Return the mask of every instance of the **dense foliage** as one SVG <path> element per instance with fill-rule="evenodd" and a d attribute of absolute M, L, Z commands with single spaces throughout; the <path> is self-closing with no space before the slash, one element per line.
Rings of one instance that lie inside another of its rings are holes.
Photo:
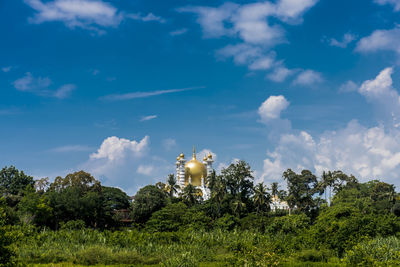
<path fill-rule="evenodd" d="M 138 191 L 132 201 L 121 189 L 103 186 L 89 173 L 81 171 L 56 178 L 52 184 L 46 179 L 35 180 L 13 167 L 5 167 L 0 173 L 0 189 L 2 193 L 0 200 L 0 265 L 68 262 L 72 264 L 119 264 L 181 266 L 288 266 L 317 263 L 334 266 L 347 265 L 358 266 L 400 265 L 400 198 L 393 185 L 375 180 L 364 183 L 340 171 L 324 172 L 320 178 L 307 170 L 297 173 L 289 169 L 282 174 L 287 184 L 287 191 L 280 188 L 276 182 L 268 186 L 262 183 L 255 184 L 250 166 L 245 161 L 239 161 L 225 168 L 218 176 L 214 171 L 208 178 L 208 184 L 211 191 L 211 199 L 203 200 L 201 191 L 189 185 L 178 195 L 179 188 L 173 175 L 168 176 L 165 183 L 145 186 Z M 277 197 L 288 202 L 290 210 L 271 210 L 271 200 Z"/>

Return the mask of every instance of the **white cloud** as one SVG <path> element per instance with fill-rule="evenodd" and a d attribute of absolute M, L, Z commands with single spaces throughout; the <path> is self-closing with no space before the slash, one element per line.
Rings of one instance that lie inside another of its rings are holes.
<path fill-rule="evenodd" d="M 383 50 L 389 51 L 393 51 L 400 55 L 400 27 L 395 27 L 394 29 L 388 30 L 378 30 L 374 31 L 371 35 L 363 38 L 357 43 L 356 50 L 358 52 L 368 52 L 385 51 Z"/>
<path fill-rule="evenodd" d="M 138 170 L 137 168 L 137 173 L 147 175 L 147 176 L 151 175 L 154 171 L 154 167 L 150 165 L 139 165 Z"/>
<path fill-rule="evenodd" d="M 155 156 L 150 153 L 150 138 L 147 136 L 140 140 L 130 140 L 113 136 L 105 139 L 96 152 L 90 155 L 88 161 L 79 166 L 79 169 L 83 169 L 91 173 L 97 178 L 101 180 L 102 184 L 110 186 L 117 186 L 122 187 L 128 194 L 133 194 L 141 187 L 146 185 L 155 183 L 162 180 L 164 181 L 168 173 L 173 173 L 175 169 L 174 164 L 175 157 L 168 160 Z"/>
<path fill-rule="evenodd" d="M 290 102 L 286 100 L 285 96 L 280 95 L 278 96 L 271 96 L 266 100 L 262 103 L 258 110 L 258 114 L 260 115 L 262 123 L 263 122 L 268 122 L 271 120 L 275 119 L 279 119 L 280 117 L 281 112 L 287 108 L 289 106 Z"/>
<path fill-rule="evenodd" d="M 72 91 L 76 89 L 76 86 L 73 84 L 66 84 L 61 86 L 55 90 L 51 90 L 49 87 L 53 84 L 49 77 L 35 77 L 29 72 L 27 72 L 24 77 L 18 79 L 13 82 L 15 88 L 20 91 L 29 92 L 43 96 L 52 97 L 62 99 L 68 97 Z"/>
<path fill-rule="evenodd" d="M 142 140 L 138 142 L 134 140 L 130 140 L 116 137 L 117 136 L 113 136 L 105 139 L 96 153 L 93 153 L 90 155 L 90 159 L 106 159 L 110 162 L 120 160 L 126 157 L 127 154 L 130 154 L 134 156 L 141 156 L 141 154 L 145 152 L 148 147 L 149 143 L 149 137 L 145 136 Z"/>
<path fill-rule="evenodd" d="M 263 178 L 267 180 L 276 180 L 286 168 L 291 168 L 296 171 L 300 171 L 303 169 L 309 169 L 319 174 L 326 170 L 341 170 L 348 174 L 352 174 L 364 181 L 371 179 L 379 178 L 389 182 L 397 183 L 397 175 L 400 170 L 400 164 L 398 152 L 400 148 L 400 132 L 386 132 L 383 126 L 368 128 L 361 126 L 357 121 L 353 121 L 348 124 L 346 128 L 335 131 L 329 131 L 316 138 L 304 131 L 297 134 L 290 134 L 282 135 L 280 140 L 274 151 L 268 153 L 268 157 L 264 162 L 264 169 Z"/>
<path fill-rule="evenodd" d="M 176 146 L 176 140 L 172 138 L 166 138 L 168 139 L 164 139 L 162 142 L 162 144 L 165 150 L 170 150 Z"/>
<path fill-rule="evenodd" d="M 140 120 L 141 122 L 155 119 L 159 116 L 155 115 L 149 115 L 147 116 L 143 116 Z"/>
<path fill-rule="evenodd" d="M 170 32 L 169 34 L 172 36 L 177 36 L 182 35 L 186 33 L 187 33 L 188 29 L 186 28 L 181 28 L 183 29 L 178 29 Z"/>
<path fill-rule="evenodd" d="M 92 148 L 88 146 L 84 145 L 68 145 L 66 146 L 62 146 L 54 148 L 49 151 L 53 152 L 64 153 L 75 152 L 79 152 L 88 151 L 92 150 Z"/>
<path fill-rule="evenodd" d="M 393 68 L 386 68 L 380 72 L 378 76 L 374 79 L 365 81 L 358 90 L 360 94 L 364 95 L 369 102 L 374 105 L 379 116 L 379 120 L 387 123 L 386 127 L 389 127 L 389 125 L 396 124 L 395 127 L 399 127 L 398 122 L 400 119 L 400 97 L 398 92 L 393 88 L 392 84 L 392 80 L 391 76 L 393 72 Z"/>
<path fill-rule="evenodd" d="M 38 78 L 33 77 L 31 73 L 27 72 L 23 78 L 18 79 L 13 83 L 15 88 L 20 91 L 32 91 L 45 89 L 51 85 L 52 81 L 47 77 L 41 78 L 43 77 L 36 77 Z"/>
<path fill-rule="evenodd" d="M 6 73 L 10 71 L 12 68 L 12 66 L 8 66 L 6 67 L 2 67 L 1 70 Z"/>
<path fill-rule="evenodd" d="M 275 62 L 275 55 L 273 54 L 271 55 L 269 55 L 259 58 L 249 65 L 249 69 L 252 70 L 266 70 L 272 68 Z"/>
<path fill-rule="evenodd" d="M 263 50 L 259 47 L 243 43 L 242 44 L 232 45 L 228 45 L 225 47 L 221 49 L 217 50 L 216 55 L 221 58 L 226 58 L 233 57 L 235 63 L 239 65 L 247 65 L 252 63 L 255 59 L 260 58 L 261 58 L 263 54 Z"/>
<path fill-rule="evenodd" d="M 181 92 L 205 88 L 204 86 L 199 86 L 197 87 L 193 87 L 178 89 L 161 90 L 144 92 L 135 92 L 123 94 L 117 94 L 109 95 L 102 97 L 100 98 L 104 100 L 114 101 L 123 100 L 127 100 L 139 98 L 144 98 L 154 96 L 179 92 Z"/>
<path fill-rule="evenodd" d="M 234 30 L 225 28 L 225 21 L 231 19 L 233 12 L 240 6 L 233 3 L 226 3 L 221 6 L 216 8 L 212 7 L 197 6 L 193 6 L 185 7 L 177 9 L 178 12 L 186 12 L 195 13 L 198 15 L 197 22 L 202 26 L 203 32 L 205 38 L 211 38 L 220 37 L 226 35 L 232 35 Z"/>
<path fill-rule="evenodd" d="M 54 97 L 61 99 L 63 99 L 69 96 L 72 91 L 76 89 L 76 86 L 73 84 L 66 84 L 57 89 L 53 94 Z"/>
<path fill-rule="evenodd" d="M 293 72 L 284 66 L 281 61 L 275 62 L 275 52 L 270 50 L 276 45 L 287 42 L 284 29 L 282 24 L 298 24 L 302 22 L 302 15 L 319 1 L 315 0 L 279 0 L 275 2 L 267 1 L 240 5 L 227 2 L 219 7 L 191 6 L 178 9 L 179 12 L 189 12 L 197 14 L 197 22 L 201 25 L 203 32 L 205 38 L 219 38 L 225 36 L 235 39 L 241 40 L 216 51 L 217 58 L 227 58 L 232 57 L 235 63 L 239 65 L 247 65 L 250 70 L 273 70 L 273 74 L 266 77 L 276 82 L 281 82 Z"/>
<path fill-rule="evenodd" d="M 350 80 L 346 82 L 339 87 L 339 92 L 353 92 L 358 90 L 359 86 L 353 81 Z"/>
<path fill-rule="evenodd" d="M 321 73 L 311 70 L 304 70 L 300 72 L 297 77 L 293 82 L 294 85 L 299 85 L 306 86 L 313 85 L 317 83 L 321 83 L 323 80 Z"/>
<path fill-rule="evenodd" d="M 165 22 L 162 18 L 150 13 L 147 15 L 143 16 L 139 14 L 125 14 L 109 3 L 99 0 L 56 0 L 44 2 L 40 0 L 24 0 L 24 2 L 36 11 L 33 17 L 28 18 L 30 23 L 39 24 L 46 22 L 58 21 L 64 23 L 67 27 L 72 29 L 76 28 L 80 28 L 96 32 L 101 35 L 105 33 L 104 29 L 108 27 L 117 27 L 123 19 L 127 18 L 144 21 L 152 21 Z"/>
<path fill-rule="evenodd" d="M 375 3 L 380 5 L 384 5 L 388 4 L 393 5 L 394 9 L 394 11 L 399 11 L 400 9 L 400 0 L 374 0 Z"/>
<path fill-rule="evenodd" d="M 356 40 L 356 36 L 350 33 L 345 33 L 341 41 L 339 41 L 335 39 L 334 38 L 330 39 L 329 44 L 332 46 L 334 46 L 342 48 L 346 48 L 348 45 L 349 44 L 355 40 Z"/>
<path fill-rule="evenodd" d="M 143 15 L 138 13 L 136 14 L 130 14 L 126 15 L 126 17 L 134 20 L 137 20 L 145 22 L 156 22 L 165 23 L 166 21 L 165 19 L 159 16 L 157 16 L 152 13 L 150 13 L 146 15 Z"/>
<path fill-rule="evenodd" d="M 289 76 L 291 75 L 296 71 L 292 70 L 291 70 L 281 65 L 274 68 L 274 69 L 271 73 L 267 75 L 267 78 L 272 81 L 277 82 L 283 82 Z"/>
<path fill-rule="evenodd" d="M 358 89 L 359 93 L 375 106 L 375 111 L 379 112 L 383 109 L 386 120 L 382 120 L 376 127 L 366 127 L 360 124 L 355 120 L 350 121 L 345 128 L 325 132 L 319 135 L 313 136 L 305 131 L 301 131 L 281 134 L 276 146 L 273 150 L 268 151 L 267 157 L 264 161 L 264 169 L 261 177 L 266 181 L 275 181 L 281 177 L 283 171 L 290 168 L 297 172 L 307 168 L 319 175 L 325 170 L 341 170 L 348 174 L 352 174 L 364 181 L 372 179 L 381 179 L 387 182 L 399 185 L 398 176 L 400 168 L 400 131 L 397 127 L 395 119 L 400 115 L 400 99 L 398 93 L 392 86 L 391 75 L 394 69 L 386 68 L 374 79 L 365 81 Z"/>

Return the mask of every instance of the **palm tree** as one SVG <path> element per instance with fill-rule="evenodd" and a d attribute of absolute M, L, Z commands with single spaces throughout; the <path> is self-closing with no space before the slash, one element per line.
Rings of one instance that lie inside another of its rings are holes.
<path fill-rule="evenodd" d="M 216 203 L 217 209 L 217 216 L 220 216 L 222 203 L 224 199 L 227 192 L 226 186 L 224 182 L 221 178 L 222 177 L 217 177 L 217 178 L 213 187 L 213 189 L 211 192 L 211 200 Z"/>
<path fill-rule="evenodd" d="M 266 186 L 265 187 L 263 183 L 259 183 L 254 189 L 254 194 L 253 198 L 254 204 L 256 208 L 257 213 L 264 212 L 262 211 L 267 211 L 270 209 L 270 205 L 271 199 L 269 194 L 268 194 Z M 272 191 L 274 192 L 278 191 L 277 190 L 277 188 L 275 188 L 276 191 Z M 278 185 L 276 184 L 278 183 L 273 183 L 272 186 L 275 184 Z"/>
<path fill-rule="evenodd" d="M 181 196 L 183 200 L 188 206 L 192 206 L 200 201 L 202 197 L 202 191 L 191 184 L 188 184 L 184 189 L 182 193 L 181 192 Z"/>
<path fill-rule="evenodd" d="M 271 185 L 271 192 L 272 196 L 278 195 L 278 188 L 279 186 L 277 182 L 273 182 Z"/>
<path fill-rule="evenodd" d="M 180 188 L 174 176 L 174 174 L 169 174 L 168 177 L 166 186 L 166 190 L 168 193 L 170 198 L 171 198 L 178 193 L 178 189 Z"/>
<path fill-rule="evenodd" d="M 240 217 L 240 213 L 246 208 L 246 204 L 242 202 L 238 197 L 237 199 L 233 201 L 231 205 L 232 205 L 232 209 L 235 214 L 239 217 Z"/>

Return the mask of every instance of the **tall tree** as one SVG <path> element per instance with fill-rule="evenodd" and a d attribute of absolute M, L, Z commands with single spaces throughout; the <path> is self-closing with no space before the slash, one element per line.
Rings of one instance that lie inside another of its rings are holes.
<path fill-rule="evenodd" d="M 176 181 L 174 174 L 169 174 L 168 177 L 166 186 L 166 190 L 168 193 L 170 198 L 172 198 L 177 194 L 180 187 L 179 186 L 177 183 L 177 179 Z"/>
<path fill-rule="evenodd" d="M 289 205 L 291 209 L 296 208 L 301 211 L 308 211 L 317 206 L 313 199 L 313 195 L 317 192 L 317 179 L 315 175 L 311 171 L 305 170 L 302 171 L 301 174 L 297 174 L 290 169 L 289 169 L 283 173 L 283 178 L 287 181 L 288 189 L 288 195 L 287 200 Z"/>
<path fill-rule="evenodd" d="M 263 183 L 260 183 L 256 185 L 254 189 L 254 194 L 253 198 L 255 209 L 256 207 L 256 212 L 259 213 L 266 212 L 270 210 L 271 197 L 267 191 L 266 185 L 265 187 Z"/>
<path fill-rule="evenodd" d="M 27 175 L 22 171 L 20 171 L 13 166 L 9 166 L 11 167 L 4 167 L 4 168 L 0 170 L 0 195 L 16 195 L 20 194 L 24 191 L 27 186 L 33 186 L 34 182 L 33 177 Z"/>
<path fill-rule="evenodd" d="M 221 176 L 225 181 L 227 190 L 234 198 L 238 198 L 245 203 L 250 202 L 250 197 L 253 193 L 253 182 L 254 178 L 249 164 L 244 161 L 240 161 L 236 163 L 233 163 L 226 168 L 221 171 Z"/>
<path fill-rule="evenodd" d="M 271 185 L 271 192 L 272 196 L 278 195 L 278 191 L 279 193 L 278 188 L 279 186 L 277 182 L 273 182 Z"/>
<path fill-rule="evenodd" d="M 190 207 L 200 202 L 202 198 L 202 191 L 191 184 L 188 184 L 184 189 L 181 194 L 181 197 L 184 202 Z"/>
<path fill-rule="evenodd" d="M 133 214 L 134 218 L 137 223 L 144 223 L 151 217 L 152 213 L 159 210 L 164 207 L 167 203 L 166 195 L 162 190 L 157 187 L 153 185 L 149 185 L 142 188 L 138 191 L 134 197 L 133 208 Z"/>

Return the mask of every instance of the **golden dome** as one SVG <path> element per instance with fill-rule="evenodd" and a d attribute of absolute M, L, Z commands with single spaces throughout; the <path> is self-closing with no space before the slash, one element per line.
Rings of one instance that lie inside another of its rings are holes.
<path fill-rule="evenodd" d="M 212 155 L 209 151 L 208 158 L 211 159 L 212 159 Z"/>
<path fill-rule="evenodd" d="M 195 186 L 201 186 L 201 180 L 202 178 L 206 179 L 207 175 L 207 170 L 204 164 L 203 164 L 196 159 L 195 150 L 193 147 L 193 158 L 185 164 L 185 184 L 186 186 L 189 182 L 189 178 L 191 178 L 191 184 Z"/>
<path fill-rule="evenodd" d="M 179 157 L 183 159 L 184 158 L 184 154 L 182 152 Z"/>
<path fill-rule="evenodd" d="M 204 155 L 203 161 L 206 161 L 207 159 L 206 155 L 205 157 Z"/>
<path fill-rule="evenodd" d="M 179 155 L 177 158 L 177 162 L 178 161 L 181 159 Z"/>

